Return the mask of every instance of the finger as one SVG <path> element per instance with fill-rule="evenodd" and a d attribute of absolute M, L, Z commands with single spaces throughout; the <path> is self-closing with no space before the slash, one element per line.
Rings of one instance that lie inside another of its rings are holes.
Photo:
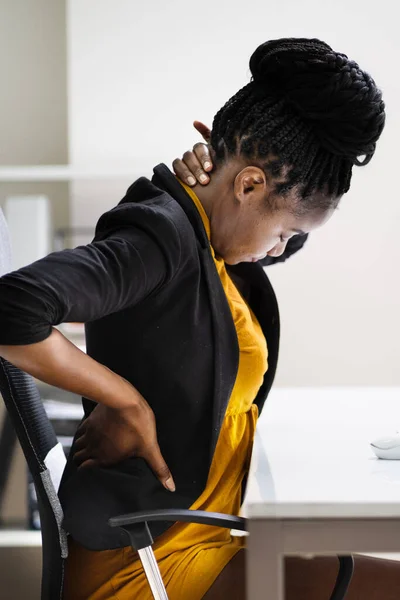
<path fill-rule="evenodd" d="M 83 449 L 88 446 L 88 442 L 86 434 L 84 433 L 79 437 L 75 439 L 74 448 L 75 452 L 79 451 Z"/>
<path fill-rule="evenodd" d="M 77 439 L 83 435 L 84 435 L 87 429 L 86 420 L 80 424 L 76 430 L 75 435 L 75 439 Z"/>
<path fill-rule="evenodd" d="M 158 444 L 156 443 L 152 448 L 148 449 L 146 453 L 141 455 L 146 461 L 157 477 L 167 490 L 174 492 L 176 488 L 170 471 L 162 455 Z"/>
<path fill-rule="evenodd" d="M 207 143 L 209 143 L 211 138 L 211 131 L 209 127 L 208 127 L 203 123 L 199 121 L 195 120 L 193 124 L 193 125 Z"/>
<path fill-rule="evenodd" d="M 197 157 L 194 151 L 186 151 L 183 156 L 183 161 L 188 169 L 196 178 L 199 183 L 203 184 L 207 184 L 209 181 L 209 176 L 205 172 L 201 163 Z"/>
<path fill-rule="evenodd" d="M 91 454 L 87 449 L 88 448 L 84 448 L 74 453 L 73 457 L 73 461 L 77 463 L 82 463 L 89 459 L 93 458 L 92 452 Z"/>
<path fill-rule="evenodd" d="M 79 470 L 84 469 L 96 466 L 98 465 L 98 461 L 97 461 L 94 459 L 89 459 L 85 461 L 78 466 L 78 471 L 81 471 Z"/>
<path fill-rule="evenodd" d="M 194 186 L 197 182 L 196 179 L 186 165 L 181 159 L 175 159 L 172 165 L 175 173 L 179 178 L 190 186 Z"/>
<path fill-rule="evenodd" d="M 211 157 L 209 147 L 208 145 L 200 142 L 194 145 L 193 150 L 194 153 L 205 171 L 209 171 L 212 170 L 213 166 Z"/>

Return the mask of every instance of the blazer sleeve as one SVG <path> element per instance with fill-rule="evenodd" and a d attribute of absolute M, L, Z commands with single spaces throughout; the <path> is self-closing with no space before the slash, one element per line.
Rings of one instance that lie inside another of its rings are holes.
<path fill-rule="evenodd" d="M 88 322 L 124 309 L 141 301 L 172 279 L 179 267 L 181 252 L 179 234 L 172 220 L 165 215 L 148 207 L 136 207 L 136 213 L 127 225 L 124 212 L 103 216 L 100 222 L 110 225 L 103 228 L 92 243 L 73 249 L 54 253 L 17 271 L 8 274 L 0 278 L 0 345 L 18 345 L 35 343 L 46 339 L 50 334 L 53 326 L 63 322 Z"/>
<path fill-rule="evenodd" d="M 268 256 L 260 261 L 261 265 L 264 267 L 274 264 L 286 261 L 292 255 L 300 250 L 304 245 L 308 237 L 308 234 L 299 234 L 292 237 L 288 242 L 285 251 L 281 256 L 277 257 L 270 257 Z"/>

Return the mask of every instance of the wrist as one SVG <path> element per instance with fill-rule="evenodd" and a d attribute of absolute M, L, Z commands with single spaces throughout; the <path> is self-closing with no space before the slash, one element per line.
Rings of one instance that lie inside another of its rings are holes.
<path fill-rule="evenodd" d="M 139 392 L 130 382 L 125 379 L 121 377 L 121 384 L 119 392 L 112 407 L 121 412 L 128 410 L 140 405 L 143 399 Z"/>

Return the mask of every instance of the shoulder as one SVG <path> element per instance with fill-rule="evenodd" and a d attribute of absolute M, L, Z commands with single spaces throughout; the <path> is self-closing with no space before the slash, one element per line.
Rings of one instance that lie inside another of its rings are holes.
<path fill-rule="evenodd" d="M 181 256 L 189 251 L 196 248 L 195 234 L 186 214 L 178 202 L 166 192 L 158 188 L 145 178 L 141 178 L 129 187 L 125 196 L 118 205 L 102 215 L 97 223 L 94 242 L 112 238 L 122 238 L 133 243 L 135 246 L 150 243 L 154 244 L 175 263 L 180 262 Z"/>
<path fill-rule="evenodd" d="M 166 192 L 158 188 L 143 176 L 129 187 L 125 196 L 116 206 L 102 215 L 97 223 L 95 235 L 97 239 L 108 237 L 122 227 L 135 229 L 142 228 L 149 231 L 167 230 L 183 232 L 189 228 L 190 224 L 183 210 L 177 201 Z"/>

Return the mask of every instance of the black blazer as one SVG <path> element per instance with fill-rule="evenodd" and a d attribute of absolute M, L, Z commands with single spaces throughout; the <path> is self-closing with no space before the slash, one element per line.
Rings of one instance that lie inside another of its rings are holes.
<path fill-rule="evenodd" d="M 142 458 L 133 457 L 111 468 L 95 468 L 78 471 L 71 459 L 74 452 L 72 448 L 59 492 L 64 511 L 64 526 L 78 542 L 91 549 L 108 549 L 129 545 L 122 531 L 107 526 L 108 517 L 143 509 L 170 508 L 188 508 L 204 490 L 222 422 L 236 377 L 239 355 L 237 337 L 229 306 L 216 269 L 201 218 L 191 199 L 165 165 L 158 165 L 152 181 L 140 177 L 129 189 L 120 204 L 100 218 L 93 243 L 87 246 L 54 254 L 0 280 L 0 344 L 29 343 L 47 338 L 54 324 L 64 321 L 81 321 L 86 323 L 87 353 L 131 382 L 147 400 L 155 413 L 160 448 L 176 482 L 176 493 L 166 491 Z M 227 269 L 255 313 L 265 334 L 269 350 L 268 370 L 255 401 L 261 411 L 273 381 L 277 365 L 279 341 L 279 314 L 275 295 L 261 264 L 241 264 Z M 167 529 L 172 523 L 152 523 L 150 527 L 155 537 Z M 96 404 L 83 398 L 84 412 L 88 415 Z M 304 243 L 302 239 L 292 241 L 287 256 Z"/>

